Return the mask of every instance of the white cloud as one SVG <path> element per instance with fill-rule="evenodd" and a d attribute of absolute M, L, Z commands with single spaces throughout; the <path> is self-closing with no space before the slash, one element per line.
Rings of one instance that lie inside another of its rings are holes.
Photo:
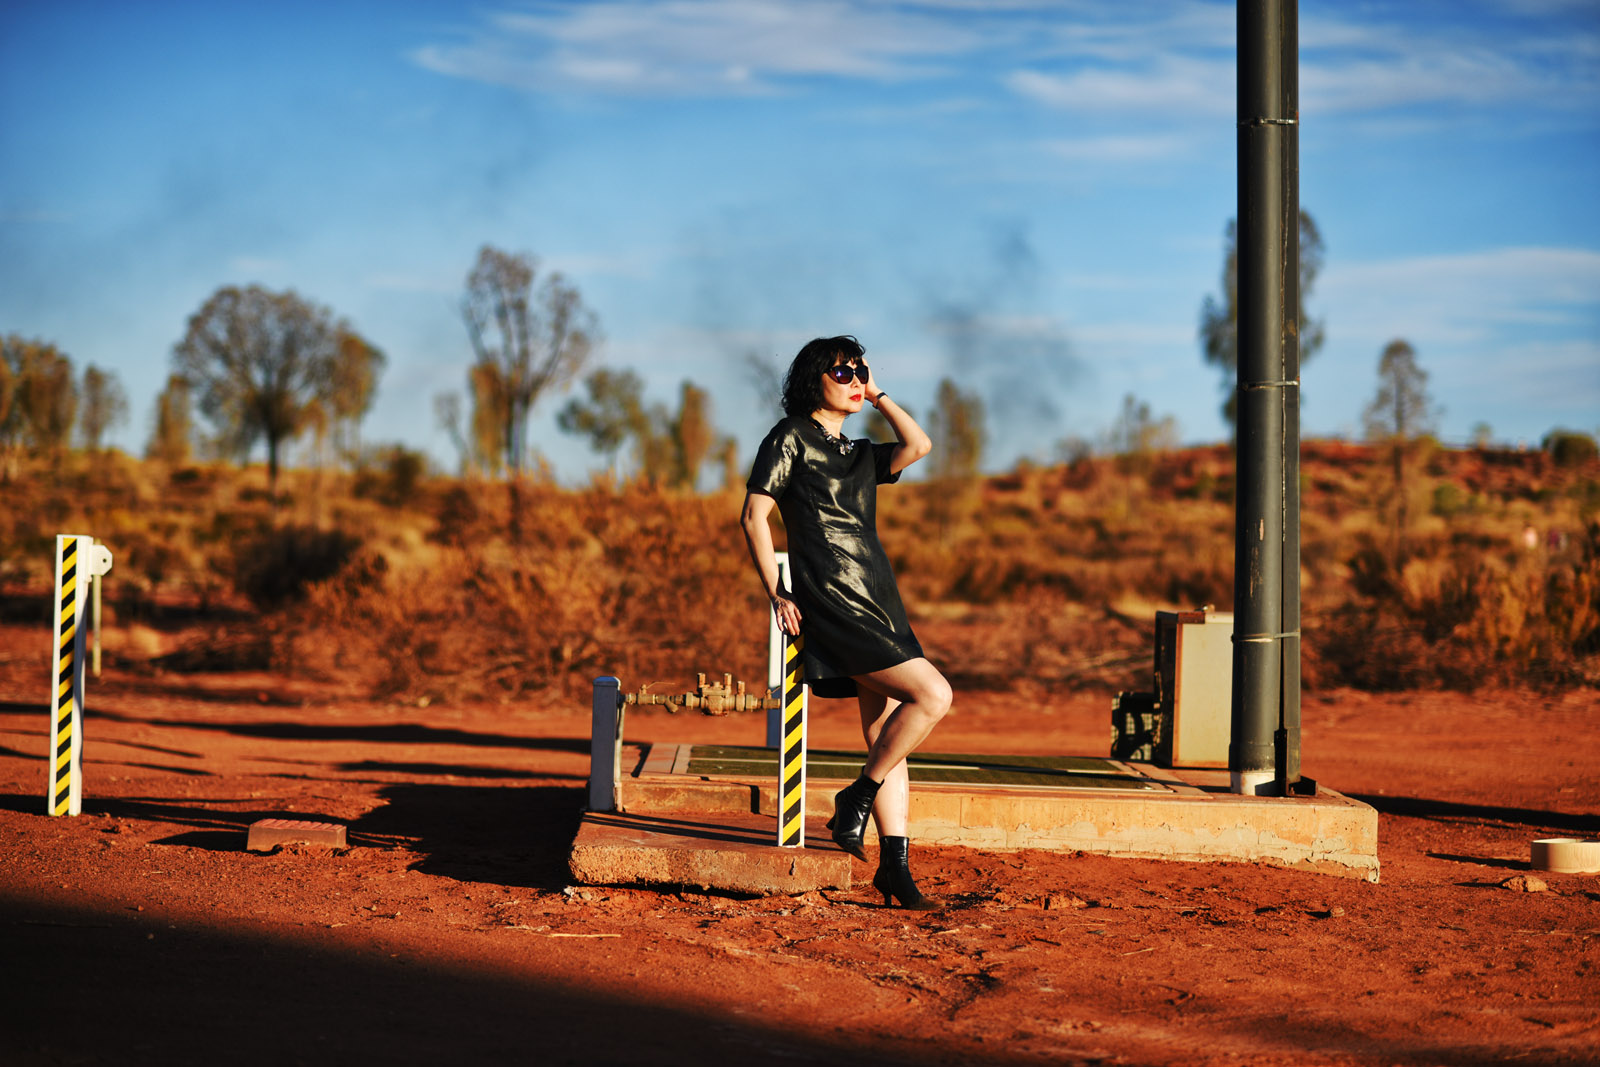
<path fill-rule="evenodd" d="M 1171 57 L 1142 68 L 1123 70 L 1091 68 L 1060 75 L 1029 69 L 1015 71 L 1004 79 L 1007 86 L 1018 94 L 1058 109 L 1096 114 L 1111 111 L 1131 111 L 1157 115 L 1232 115 L 1235 105 L 1235 70 L 1232 61 L 1208 61 Z"/>
<path fill-rule="evenodd" d="M 1055 157 L 1075 163 L 1115 163 L 1144 162 L 1170 159 L 1184 155 L 1193 148 L 1193 140 L 1186 136 L 1167 134 L 1126 134 L 1076 138 L 1053 139 L 1043 143 L 1044 149 Z"/>
<path fill-rule="evenodd" d="M 1569 326 L 1593 319 L 1600 308 L 1600 252 L 1585 249 L 1507 248 L 1455 255 L 1412 257 L 1387 261 L 1330 266 L 1319 280 L 1313 304 L 1325 307 L 1341 338 L 1379 345 L 1396 336 L 1439 342 L 1466 343 L 1486 340 L 1506 327 Z"/>
<path fill-rule="evenodd" d="M 607 0 L 594 3 L 561 2 L 544 5 L 534 12 L 503 12 L 489 16 L 489 24 L 458 45 L 428 45 L 413 52 L 415 62 L 439 73 L 525 88 L 550 89 L 566 88 L 620 94 L 744 94 L 772 91 L 786 79 L 817 76 L 894 80 L 927 74 L 926 61 L 968 50 L 979 40 L 956 20 L 885 5 L 826 0 L 798 4 L 781 0 L 672 0 L 661 4 L 636 0 Z"/>

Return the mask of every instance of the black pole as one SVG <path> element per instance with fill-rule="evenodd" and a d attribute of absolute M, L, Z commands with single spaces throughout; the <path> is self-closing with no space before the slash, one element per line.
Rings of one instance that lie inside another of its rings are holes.
<path fill-rule="evenodd" d="M 1288 214 L 1294 207 L 1284 139 L 1295 123 L 1293 77 L 1285 79 L 1286 36 L 1294 37 L 1293 0 L 1240 0 L 1237 10 L 1238 88 L 1238 382 L 1236 477 L 1235 619 L 1230 767 L 1233 790 L 1242 793 L 1270 792 L 1277 777 L 1274 740 L 1281 720 L 1284 674 L 1282 657 L 1285 526 L 1285 394 L 1289 392 L 1284 341 L 1295 315 L 1286 303 L 1295 286 L 1287 283 L 1288 247 L 1298 239 L 1297 219 Z"/>
<path fill-rule="evenodd" d="M 1300 320 L 1299 263 L 1298 80 L 1297 0 L 1283 0 L 1280 52 L 1283 100 L 1282 114 L 1295 121 L 1281 127 L 1282 178 L 1284 189 L 1284 259 L 1281 276 L 1284 288 L 1283 379 L 1284 548 L 1281 568 L 1282 578 L 1281 702 L 1280 728 L 1275 737 L 1277 791 L 1285 794 L 1300 780 L 1301 714 L 1301 658 L 1300 551 L 1301 547 L 1299 341 Z"/>

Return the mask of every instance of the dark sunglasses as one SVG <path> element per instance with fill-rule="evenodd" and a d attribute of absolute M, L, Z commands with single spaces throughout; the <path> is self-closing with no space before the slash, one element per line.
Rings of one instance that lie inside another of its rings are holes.
<path fill-rule="evenodd" d="M 839 384 L 846 384 L 854 379 L 865 385 L 869 380 L 869 369 L 866 363 L 860 362 L 853 365 L 847 364 L 837 364 L 827 369 L 826 374 Z"/>

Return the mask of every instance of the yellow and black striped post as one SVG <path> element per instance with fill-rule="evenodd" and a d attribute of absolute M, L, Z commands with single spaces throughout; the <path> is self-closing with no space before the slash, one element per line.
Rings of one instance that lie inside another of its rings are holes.
<path fill-rule="evenodd" d="M 79 595 L 79 586 L 87 587 L 87 578 L 80 580 L 80 562 L 87 562 L 85 548 L 92 542 L 82 536 L 65 535 L 56 537 L 53 679 L 50 707 L 51 718 L 47 815 L 78 815 L 81 810 L 81 701 L 83 674 L 83 629 L 80 625 L 84 598 Z"/>
<path fill-rule="evenodd" d="M 46 812 L 50 816 L 77 815 L 82 811 L 82 727 L 84 664 L 84 640 L 87 618 L 84 608 L 90 583 L 111 569 L 111 553 L 87 535 L 60 535 L 56 537 L 54 615 L 51 692 L 48 707 L 51 743 L 49 748 Z"/>
<path fill-rule="evenodd" d="M 783 711 L 783 724 L 779 763 L 778 846 L 804 848 L 806 723 L 807 691 L 804 681 L 803 654 L 804 635 L 795 635 L 784 640 Z"/>

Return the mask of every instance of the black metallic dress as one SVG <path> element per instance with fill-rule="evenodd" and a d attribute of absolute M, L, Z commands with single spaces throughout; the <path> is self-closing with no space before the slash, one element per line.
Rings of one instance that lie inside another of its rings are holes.
<path fill-rule="evenodd" d="M 806 681 L 818 697 L 849 697 L 857 692 L 852 676 L 880 670 L 924 655 L 910 626 L 890 565 L 876 533 L 876 485 L 898 481 L 899 474 L 889 472 L 896 445 L 854 440 L 847 454 L 810 418 L 789 416 L 778 423 L 760 444 L 746 487 L 775 499 L 787 530 L 793 597 L 801 611 Z"/>

